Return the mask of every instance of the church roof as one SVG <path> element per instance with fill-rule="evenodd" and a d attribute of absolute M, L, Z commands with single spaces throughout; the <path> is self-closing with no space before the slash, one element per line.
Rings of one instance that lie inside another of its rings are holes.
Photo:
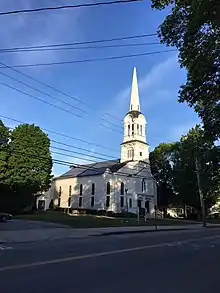
<path fill-rule="evenodd" d="M 127 162 L 120 163 L 120 161 L 118 160 L 110 160 L 108 161 L 104 161 L 91 164 L 79 165 L 76 167 L 72 167 L 70 170 L 59 177 L 57 178 L 66 178 L 71 177 L 69 178 L 79 177 L 92 176 L 99 175 L 103 174 L 106 170 L 106 169 L 110 169 L 111 172 L 116 172 L 125 165 L 126 165 Z"/>

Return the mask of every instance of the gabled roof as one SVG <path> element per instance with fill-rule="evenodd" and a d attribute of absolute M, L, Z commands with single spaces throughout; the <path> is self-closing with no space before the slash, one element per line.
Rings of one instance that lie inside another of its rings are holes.
<path fill-rule="evenodd" d="M 67 172 L 55 179 L 62 178 L 72 178 L 79 177 L 92 176 L 99 175 L 103 174 L 108 168 L 111 172 L 116 172 L 125 165 L 127 164 L 127 162 L 121 163 L 120 164 L 120 160 L 111 160 L 107 161 L 104 161 L 91 164 L 79 165 L 77 167 L 73 167 Z"/>

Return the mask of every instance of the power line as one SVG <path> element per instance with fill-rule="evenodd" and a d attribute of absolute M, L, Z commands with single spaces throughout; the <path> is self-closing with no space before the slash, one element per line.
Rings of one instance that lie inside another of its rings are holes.
<path fill-rule="evenodd" d="M 11 67 L 16 68 L 34 67 L 43 66 L 47 66 L 64 65 L 80 63 L 95 62 L 99 61 L 116 60 L 127 58 L 138 57 L 152 55 L 177 51 L 176 49 L 168 49 L 170 50 L 166 50 L 149 52 L 126 55 L 113 56 L 101 58 L 85 59 L 78 60 L 62 61 L 57 62 L 41 63 L 29 64 L 11 65 Z M 4 67 L 0 67 L 1 68 L 6 68 Z"/>
<path fill-rule="evenodd" d="M 99 125 L 101 126 L 114 131 L 122 134 L 123 132 L 116 129 L 114 129 L 111 127 L 109 127 L 109 126 L 102 123 Z"/>
<path fill-rule="evenodd" d="M 86 161 L 93 162 L 94 162 L 94 158 L 93 160 L 86 158 L 79 157 L 74 155 L 75 156 L 68 154 L 68 157 L 70 157 L 78 159 L 82 159 Z M 63 156 L 67 156 L 67 154 L 65 154 L 55 151 L 50 151 L 51 153 Z"/>
<path fill-rule="evenodd" d="M 101 158 L 96 156 L 91 155 L 73 151 L 61 148 L 59 148 L 51 146 L 51 148 L 52 148 L 65 151 L 68 152 L 85 156 L 90 157 L 91 157 L 103 160 L 103 159 L 106 160 L 105 158 Z M 70 155 L 65 153 L 55 152 L 57 151 L 51 151 L 51 153 L 52 153 L 63 156 L 67 156 L 72 157 L 78 159 L 82 159 L 86 161 L 92 162 L 95 164 L 99 162 L 94 162 L 95 161 L 87 158 Z M 137 172 L 136 176 L 137 175 L 146 167 L 140 166 L 142 167 L 133 166 L 133 168 L 132 169 L 137 171 Z M 121 175 L 122 174 L 124 174 L 128 175 L 129 173 L 120 172 Z M 77 165 L 81 168 L 83 168 L 84 165 Z M 115 158 L 112 160 L 116 161 L 120 160 Z M 70 146 L 74 148 L 74 146 L 69 145 L 65 144 L 68 146 Z M 61 162 L 65 162 L 67 164 L 70 162 L 64 161 Z M 145 162 L 146 165 L 149 165 L 149 163 Z M 56 143 L 62 144 L 64 144 L 60 142 L 58 142 Z M 85 166 L 87 170 L 88 167 L 89 166 Z M 72 163 L 71 163 L 72 165 L 74 164 Z M 94 169 L 97 170 L 97 168 Z M 129 167 L 128 169 L 130 170 Z M 53 141 L 52 139 L 51 141 Z M 39 157 L 38 155 L 37 157 Z M 55 160 L 57 160 L 56 158 Z M 118 173 L 119 174 L 119 172 L 116 173 Z"/>
<path fill-rule="evenodd" d="M 58 147 L 51 146 L 51 148 L 52 148 L 65 151 L 68 152 L 85 156 L 89 157 L 98 158 L 96 159 L 106 160 L 106 158 L 102 158 L 91 155 L 73 151 L 61 148 L 56 148 Z M 95 160 L 91 160 L 87 158 L 81 157 L 79 157 L 75 155 L 71 155 L 63 153 L 51 151 L 51 153 L 57 154 L 63 156 L 67 156 L 72 157 L 78 159 L 82 159 L 85 161 L 87 161 L 96 163 L 98 163 L 93 161 Z M 63 145 L 68 146 L 72 148 L 79 148 L 68 144 L 63 143 L 53 140 L 49 140 L 52 142 L 54 142 Z M 138 175 L 139 173 L 144 167 L 138 168 L 137 166 L 133 166 L 133 170 L 136 170 L 137 172 Z M 100 153 L 97 153 L 103 156 L 108 156 L 108 155 Z M 111 157 L 114 161 L 119 160 L 119 159 Z M 149 163 L 145 162 L 145 164 L 149 165 Z M 81 168 L 82 165 L 77 165 Z M 24 123 L 20 121 L 19 123 Z M 119 172 L 122 174 L 123 174 L 123 172 Z M 1 115 L 0 115 L 1 118 L 3 116 Z M 87 150 L 85 151 L 89 151 L 91 150 Z M 68 162 L 65 163 L 68 164 Z M 71 163 L 72 165 L 74 164 L 72 163 Z M 11 119 L 14 120 L 16 119 Z M 64 162 L 63 160 L 62 163 Z M 5 117 L 4 115 L 3 117 Z M 84 148 L 83 150 L 85 150 Z M 43 128 L 42 129 L 43 131 Z"/>
<path fill-rule="evenodd" d="M 64 151 L 70 153 L 78 154 L 84 156 L 93 158 L 101 160 L 106 160 L 106 158 L 95 156 L 90 154 L 86 154 L 79 152 L 74 151 L 65 149 L 66 148 L 62 148 L 51 146 L 52 149 Z M 67 155 L 70 156 L 69 154 L 65 154 L 66 157 Z M 62 155 L 64 155 L 63 153 Z"/>
<path fill-rule="evenodd" d="M 116 1 L 104 2 L 88 3 L 73 5 L 65 5 L 53 7 L 43 7 L 31 9 L 15 10 L 0 12 L 0 16 L 6 15 L 19 14 L 24 13 L 28 13 L 44 11 L 48 11 L 65 9 L 82 8 L 97 6 L 111 5 L 116 4 L 124 4 L 126 3 L 139 2 L 143 0 L 118 0 Z"/>
<path fill-rule="evenodd" d="M 98 144 L 88 141 L 78 138 L 65 134 L 57 132 L 58 131 L 51 130 L 41 127 L 39 127 L 43 130 L 47 132 L 55 134 L 60 136 L 63 137 L 67 138 L 84 143 L 91 145 L 93 145 L 101 148 L 108 149 L 108 150 L 118 152 L 118 150 L 111 148 L 110 147 L 99 144 Z M 23 124 L 27 124 L 27 122 L 22 122 L 24 121 L 19 120 L 3 115 L 0 114 L 0 117 L 14 122 Z"/>
<path fill-rule="evenodd" d="M 17 79 L 2 72 L 0 72 L 0 74 L 7 77 L 8 78 L 26 86 L 29 88 L 30 88 L 37 91 L 42 94 L 46 95 L 55 100 L 61 102 L 66 105 L 70 106 L 70 107 L 78 110 L 84 113 L 88 114 L 89 113 L 84 110 L 80 108 L 69 103 L 55 97 L 50 94 L 47 93 L 39 89 L 28 84 Z M 0 64 L 4 65 L 4 64 L 0 62 Z"/>
<path fill-rule="evenodd" d="M 83 151 L 87 151 L 90 152 L 91 150 L 79 147 L 74 146 L 72 145 L 57 141 L 56 140 L 50 139 L 50 141 L 57 144 L 66 146 L 71 148 L 78 149 Z M 112 159 L 116 159 L 116 158 L 102 153 L 94 151 L 92 151 L 92 153 L 107 157 Z"/>
<path fill-rule="evenodd" d="M 74 112 L 58 106 L 51 103 L 33 95 L 26 92 L 15 87 L 14 87 L 2 82 L 0 82 L 0 84 L 14 90 L 23 94 L 34 99 L 58 109 L 80 118 L 84 118 L 84 117 Z M 116 125 L 118 128 L 119 126 L 111 122 L 106 119 L 102 118 L 102 120 L 106 121 L 108 123 Z M 4 75 L 23 84 L 26 84 L 22 82 L 11 77 L 7 75 L 3 74 Z M 123 133 L 122 132 L 116 129 L 112 128 L 111 129 L 111 130 L 119 133 Z M 62 101 L 52 96 L 50 96 L 56 100 L 61 101 Z M 101 125 L 107 128 L 110 128 L 105 125 Z M 0 73 L 1 75 L 1 71 Z M 69 105 L 71 105 L 70 103 Z"/>
<path fill-rule="evenodd" d="M 55 51 L 74 50 L 93 49 L 111 48 L 130 47 L 143 46 L 158 45 L 162 45 L 158 42 L 151 42 L 147 43 L 140 43 L 122 44 L 104 45 L 95 46 L 73 47 L 67 47 L 53 48 L 55 47 L 49 48 L 45 48 L 27 49 L 0 49 L 0 53 L 12 53 L 17 52 L 15 53 L 32 52 L 36 52 Z"/>
<path fill-rule="evenodd" d="M 42 99 L 31 94 L 25 92 L 15 87 L 9 85 L 5 83 L 0 82 L 0 84 L 11 89 L 12 89 L 25 95 L 39 101 L 57 109 L 61 110 L 70 114 L 76 116 L 80 118 L 84 118 L 84 117 L 73 112 L 66 109 L 60 107 L 49 102 Z"/>
<path fill-rule="evenodd" d="M 83 170 L 92 170 L 96 171 L 100 168 L 95 168 L 95 165 L 100 162 L 93 162 L 94 165 L 92 167 L 91 164 L 83 165 L 78 164 L 74 164 L 71 162 L 67 162 L 69 161 L 55 159 L 37 155 L 33 154 L 29 154 L 12 149 L 11 152 L 17 153 L 24 156 L 25 157 L 41 159 L 48 160 L 52 160 L 52 162 L 58 163 L 65 164 L 65 166 L 73 167 L 77 168 L 78 167 Z M 139 178 L 143 179 L 143 177 L 146 178 L 146 177 L 138 175 L 136 172 L 136 174 L 131 172 L 129 173 L 117 171 L 115 173 L 113 170 L 112 174 L 114 175 L 118 175 L 126 177 L 132 177 Z M 65 154 L 54 152 L 52 152 L 60 155 L 64 155 Z M 136 170 L 138 169 L 129 169 L 128 167 L 129 171 Z M 142 169 L 147 168 L 142 166 L 139 170 Z M 70 178 L 72 177 L 70 174 L 69 176 L 65 176 Z M 83 159 L 78 157 L 77 157 L 73 156 L 76 158 Z M 92 160 L 86 159 L 87 161 L 91 161 Z M 149 165 L 149 163 L 146 163 L 146 165 Z"/>
<path fill-rule="evenodd" d="M 157 36 L 157 33 L 151 33 L 149 34 L 145 34 L 128 36 L 120 37 L 116 38 L 96 40 L 86 41 L 76 42 L 68 43 L 52 44 L 42 45 L 30 46 L 18 47 L 4 48 L 0 49 L 0 51 L 18 50 L 29 49 L 37 49 L 50 48 L 67 46 L 71 46 L 86 45 L 90 44 L 103 43 L 128 40 L 138 39 L 142 38 L 149 37 Z"/>
<path fill-rule="evenodd" d="M 137 39 L 142 38 L 154 36 L 157 36 L 157 33 L 147 33 L 149 34 L 144 34 L 127 36 L 114 38 L 106 39 L 102 39 L 86 41 L 75 42 L 67 43 L 53 44 L 41 45 L 29 46 L 17 47 L 5 48 L 1 48 L 0 51 L 14 50 L 33 49 L 51 48 L 55 47 L 70 46 L 82 45 L 89 44 L 100 43 L 107 42 L 111 42 L 125 40 Z"/>
<path fill-rule="evenodd" d="M 2 62 L 0 62 L 4 67 L 1 68 L 6 68 L 10 69 L 15 72 L 34 81 L 40 84 L 61 94 L 75 101 L 79 102 L 84 105 L 89 107 L 90 108 L 94 109 L 94 107 L 81 100 L 70 95 L 62 91 L 61 90 L 51 86 L 46 83 L 43 82 L 17 69 L 13 68 L 13 67 L 6 64 Z M 112 117 L 121 121 L 121 120 L 113 115 L 106 112 L 103 113 L 111 117 Z"/>

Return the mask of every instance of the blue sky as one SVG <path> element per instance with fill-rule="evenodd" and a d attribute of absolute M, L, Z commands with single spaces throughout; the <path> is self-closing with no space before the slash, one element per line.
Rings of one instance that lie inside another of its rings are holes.
<path fill-rule="evenodd" d="M 152 150 L 159 143 L 177 140 L 199 121 L 197 115 L 185 104 L 178 104 L 177 99 L 179 86 L 185 82 L 186 74 L 178 65 L 176 51 L 162 54 L 114 60 L 43 67 L 22 68 L 21 71 L 63 91 L 91 106 L 87 106 L 40 85 L 8 69 L 0 69 L 0 71 L 49 93 L 62 100 L 89 112 L 86 114 L 63 104 L 0 75 L 0 82 L 3 82 L 46 100 L 59 106 L 83 115 L 82 119 L 30 98 L 0 84 L 0 114 L 30 123 L 88 141 L 94 144 L 87 144 L 49 133 L 50 138 L 61 142 L 88 149 L 87 154 L 94 155 L 94 152 L 99 152 L 112 157 L 120 157 L 120 144 L 122 140 L 122 120 L 129 108 L 129 99 L 133 66 L 137 67 L 140 94 L 141 110 L 145 115 L 147 120 L 147 138 Z M 141 3 L 94 7 L 87 9 L 62 10 L 62 11 L 18 15 L 0 16 L 0 47 L 3 48 L 36 45 L 115 38 L 124 36 L 154 33 L 169 11 L 158 12 L 151 9 L 149 1 L 145 0 Z M 104 57 L 158 51 L 166 49 L 164 45 L 79 50 L 16 53 L 0 54 L 0 61 L 9 65 L 39 63 Z M 37 0 L 1 0 L 0 5 L 0 11 L 45 6 L 45 1 Z M 86 160 L 71 158 L 68 154 L 64 156 L 56 155 L 52 157 L 76 163 L 86 162 Z M 47 0 L 47 6 L 53 6 L 63 4 L 69 4 L 69 1 Z M 56 176 L 68 169 L 59 165 L 54 165 L 53 171 Z M 157 37 L 150 37 L 130 42 L 157 42 Z M 14 127 L 17 123 L 3 119 L 6 125 Z M 116 128 L 100 119 L 106 119 L 118 125 Z M 115 150 L 97 147 L 95 144 L 104 145 Z M 114 131 L 99 125 L 104 124 L 119 131 Z M 107 116 L 106 112 L 118 117 L 118 119 Z"/>

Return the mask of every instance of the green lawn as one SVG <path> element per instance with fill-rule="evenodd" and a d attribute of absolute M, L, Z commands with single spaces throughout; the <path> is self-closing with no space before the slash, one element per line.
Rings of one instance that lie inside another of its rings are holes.
<path fill-rule="evenodd" d="M 141 226 L 146 225 L 151 226 L 156 224 L 159 225 L 186 225 L 191 224 L 197 222 L 188 222 L 180 220 L 174 219 L 157 219 L 155 222 L 155 219 L 148 219 L 145 224 L 144 219 L 141 219 L 139 225 L 136 218 L 114 218 L 100 217 L 92 215 L 71 216 L 61 212 L 47 211 L 45 212 L 37 212 L 33 214 L 29 214 L 17 216 L 14 218 L 22 219 L 40 221 L 52 222 L 70 226 L 74 228 L 85 228 L 108 227 L 131 226 L 143 225 Z"/>

